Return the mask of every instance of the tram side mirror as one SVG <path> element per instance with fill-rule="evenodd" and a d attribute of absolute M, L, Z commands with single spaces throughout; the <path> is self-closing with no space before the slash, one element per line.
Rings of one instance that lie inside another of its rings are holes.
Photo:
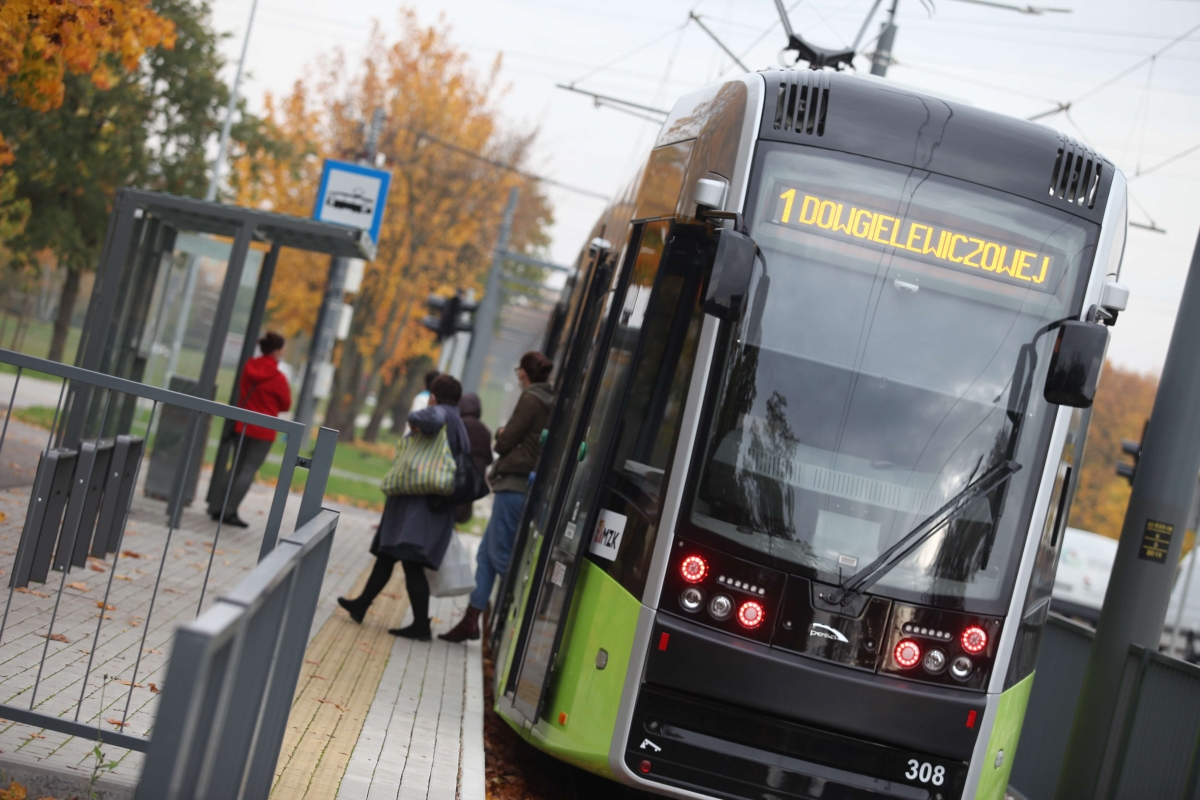
<path fill-rule="evenodd" d="M 1061 324 L 1050 362 L 1043 395 L 1049 403 L 1078 408 L 1089 408 L 1092 404 L 1109 337 L 1108 328 L 1102 325 L 1069 319 Z"/>
<path fill-rule="evenodd" d="M 713 266 L 706 290 L 704 306 L 705 312 L 723 320 L 736 320 L 744 307 L 752 279 L 756 250 L 756 245 L 750 237 L 731 228 L 722 228 L 717 231 L 718 238 Z"/>

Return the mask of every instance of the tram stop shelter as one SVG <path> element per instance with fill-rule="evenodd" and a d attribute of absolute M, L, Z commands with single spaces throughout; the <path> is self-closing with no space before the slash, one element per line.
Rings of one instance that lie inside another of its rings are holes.
<path fill-rule="evenodd" d="M 295 216 L 128 188 L 117 191 L 76 360 L 75 366 L 200 397 L 237 403 L 241 370 L 254 354 L 281 249 L 288 248 L 342 258 L 374 259 L 376 245 L 366 231 Z M 180 419 L 159 419 L 145 487 L 146 494 L 168 501 L 168 512 L 193 500 L 206 447 L 190 445 L 207 441 L 207 424 L 184 410 L 165 406 L 160 413 Z M 71 392 L 59 445 L 74 446 L 98 420 L 98 398 L 87 397 L 88 389 L 81 387 Z M 104 413 L 104 438 L 129 433 L 138 409 L 131 396 Z M 222 435 L 215 470 L 223 472 L 230 456 L 229 437 Z M 189 449 L 195 454 L 185 469 L 178 468 Z"/>

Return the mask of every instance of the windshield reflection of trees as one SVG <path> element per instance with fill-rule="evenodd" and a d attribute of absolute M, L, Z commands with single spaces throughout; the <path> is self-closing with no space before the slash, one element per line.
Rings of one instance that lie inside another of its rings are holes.
<path fill-rule="evenodd" d="M 750 345 L 733 347 L 728 381 L 716 415 L 714 434 L 699 498 L 708 505 L 708 515 L 732 525 L 745 535 L 765 534 L 786 544 L 786 554 L 772 545 L 771 552 L 805 566 L 818 567 L 818 560 L 806 535 L 797 531 L 797 487 L 786 479 L 796 471 L 797 449 L 801 442 L 788 419 L 789 398 L 773 386 L 762 416 L 752 414 L 760 394 L 759 375 L 760 348 Z M 987 569 L 1006 492 L 1007 481 L 969 503 L 961 512 L 944 524 L 934 540 L 911 557 L 915 568 L 933 582 L 918 581 L 919 589 L 938 596 L 962 595 L 962 585 L 977 573 Z M 970 472 L 957 482 L 962 488 L 1005 460 L 1013 424 L 1007 418 L 997 427 L 989 448 L 979 456 Z M 718 462 L 716 450 L 724 442 L 734 444 L 731 463 Z M 887 538 L 894 541 L 908 531 L 894 529 Z M 887 547 L 891 541 L 879 541 L 877 552 Z M 825 495 L 810 491 L 817 503 Z M 992 413 L 1002 414 L 1000 405 Z"/>

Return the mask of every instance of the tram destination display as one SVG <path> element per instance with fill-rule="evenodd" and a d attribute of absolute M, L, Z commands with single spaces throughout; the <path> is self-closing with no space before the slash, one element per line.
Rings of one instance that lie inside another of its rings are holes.
<path fill-rule="evenodd" d="M 965 225 L 923 218 L 918 214 L 889 214 L 867 203 L 836 199 L 830 190 L 806 190 L 778 180 L 772 192 L 775 204 L 769 220 L 784 227 L 804 229 L 847 240 L 883 245 L 887 250 L 952 269 L 973 272 L 1016 285 L 1024 285 L 1050 293 L 1058 284 L 1058 273 L 1064 260 L 1060 254 L 1046 251 L 1040 244 L 999 239 L 996 235 L 967 230 Z"/>

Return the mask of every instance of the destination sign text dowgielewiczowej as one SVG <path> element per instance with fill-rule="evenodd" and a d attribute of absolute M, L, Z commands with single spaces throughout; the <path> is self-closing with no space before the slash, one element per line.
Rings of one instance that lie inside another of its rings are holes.
<path fill-rule="evenodd" d="M 1058 258 L 1033 249 L 1000 242 L 934 224 L 890 215 L 858 205 L 824 198 L 777 183 L 778 200 L 771 220 L 784 225 L 817 228 L 853 239 L 866 240 L 954 268 L 976 270 L 993 278 L 1049 291 L 1057 283 L 1052 280 Z"/>

